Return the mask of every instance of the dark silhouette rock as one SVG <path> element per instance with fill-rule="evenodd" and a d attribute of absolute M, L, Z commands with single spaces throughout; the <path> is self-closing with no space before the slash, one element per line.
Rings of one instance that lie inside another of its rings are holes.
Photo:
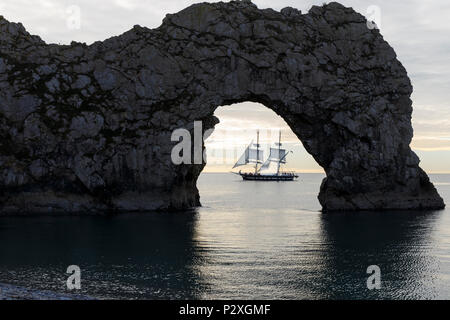
<path fill-rule="evenodd" d="M 74 42 L 70 45 L 45 44 L 39 37 L 30 35 L 22 25 L 0 19 L 0 207 L 2 212 L 23 212 L 179 209 L 200 205 L 196 181 L 204 165 L 174 165 L 171 160 L 171 134 L 175 128 L 185 127 L 192 131 L 194 120 L 202 120 L 204 131 L 218 123 L 212 112 L 219 106 L 246 101 L 260 102 L 284 118 L 306 149 L 325 170 L 327 175 L 322 184 L 319 197 L 324 210 L 423 209 L 444 208 L 444 203 L 424 171 L 419 168 L 419 160 L 409 146 L 413 133 L 411 122 L 411 85 L 406 72 L 393 50 L 376 29 L 369 29 L 363 16 L 337 3 L 312 7 L 306 15 L 290 7 L 277 12 L 271 9 L 260 10 L 249 1 L 193 5 L 178 13 L 167 15 L 160 27 L 152 30 L 138 26 L 119 36 L 89 45 Z"/>

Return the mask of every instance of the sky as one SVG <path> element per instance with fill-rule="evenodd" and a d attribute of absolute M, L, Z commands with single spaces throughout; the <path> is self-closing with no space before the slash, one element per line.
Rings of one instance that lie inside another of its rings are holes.
<path fill-rule="evenodd" d="M 405 67 L 414 87 L 413 98 L 413 120 L 414 136 L 411 146 L 421 159 L 421 167 L 430 173 L 450 172 L 450 24 L 447 20 L 450 16 L 450 1 L 446 0 L 357 0 L 341 0 L 340 3 L 353 8 L 377 23 L 383 36 L 395 50 L 398 58 Z M 69 44 L 72 40 L 89 43 L 118 35 L 130 29 L 137 24 L 151 28 L 158 27 L 167 13 L 175 13 L 192 4 L 201 1 L 181 0 L 0 0 L 0 15 L 13 22 L 21 22 L 30 33 L 36 34 L 49 43 Z M 215 132 L 206 142 L 208 153 L 208 162 L 207 171 L 228 171 L 241 150 L 255 135 L 256 128 L 260 128 L 265 132 L 270 132 L 267 143 L 273 142 L 277 137 L 277 130 L 282 129 L 284 142 L 293 152 L 288 164 L 294 169 L 301 171 L 320 171 L 321 169 L 302 147 L 300 142 L 284 122 L 269 109 L 255 103 L 244 103 L 217 109 L 216 114 L 221 122 L 216 128 Z M 287 6 L 295 7 L 306 13 L 312 5 L 320 5 L 327 1 L 312 1 L 284 0 L 278 1 L 252 0 L 260 8 L 271 8 L 279 10 Z M 227 156 L 225 163 L 221 154 L 232 154 L 223 150 L 224 146 L 233 149 L 233 156 Z"/>

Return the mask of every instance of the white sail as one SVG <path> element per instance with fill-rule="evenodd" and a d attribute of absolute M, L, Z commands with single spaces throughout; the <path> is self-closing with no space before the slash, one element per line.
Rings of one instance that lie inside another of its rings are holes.
<path fill-rule="evenodd" d="M 276 167 L 275 171 L 276 173 L 279 169 L 278 165 L 286 163 L 286 151 L 287 150 L 276 147 L 271 147 L 270 150 L 270 154 L 269 156 L 262 166 L 261 165 L 260 171 L 266 171 L 264 172 L 273 171 Z"/>
<path fill-rule="evenodd" d="M 277 173 L 278 169 L 278 164 L 274 162 L 267 160 L 266 161 L 261 167 L 259 171 L 261 175 L 272 175 Z"/>
<path fill-rule="evenodd" d="M 233 167 L 233 168 L 251 163 L 261 163 L 263 162 L 264 154 L 263 150 L 261 150 L 257 149 L 257 146 L 253 144 L 253 141 L 245 150 L 244 152 Z"/>
<path fill-rule="evenodd" d="M 260 170 L 260 171 L 264 171 L 268 170 L 271 165 L 272 161 L 271 163 L 270 158 L 268 158 L 261 167 Z"/>
<path fill-rule="evenodd" d="M 284 149 L 275 148 L 271 147 L 270 150 L 270 154 L 268 160 L 270 159 L 270 161 L 277 162 L 286 163 L 285 157 L 286 153 L 286 150 Z M 280 160 L 281 158 L 281 162 Z"/>
<path fill-rule="evenodd" d="M 248 161 L 250 163 L 262 163 L 264 158 L 264 153 L 262 149 L 256 148 L 256 145 L 252 145 L 254 146 L 249 148 Z"/>
<path fill-rule="evenodd" d="M 239 166 L 245 165 L 248 163 L 249 153 L 250 144 L 245 150 L 244 152 L 238 160 L 233 167 L 234 168 L 238 167 Z"/>

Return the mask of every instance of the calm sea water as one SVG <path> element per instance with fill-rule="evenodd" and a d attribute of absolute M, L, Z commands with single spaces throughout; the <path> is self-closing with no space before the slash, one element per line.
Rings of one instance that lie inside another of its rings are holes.
<path fill-rule="evenodd" d="M 319 174 L 302 174 L 300 180 L 295 182 L 242 182 L 239 177 L 229 174 L 202 174 L 198 183 L 203 207 L 191 212 L 169 213 L 127 214 L 108 217 L 92 216 L 46 217 L 0 217 L 0 282 L 42 290 L 50 290 L 66 293 L 67 265 L 79 265 L 82 271 L 82 289 L 76 293 L 102 298 L 147 299 L 216 299 L 414 299 L 450 299 L 450 209 L 431 212 L 401 212 L 330 214 L 322 214 L 316 197 L 323 176 Z M 382 289 L 370 291 L 366 285 L 368 265 L 377 265 L 381 268 Z M 430 175 L 446 202 L 450 204 L 450 175 Z"/>

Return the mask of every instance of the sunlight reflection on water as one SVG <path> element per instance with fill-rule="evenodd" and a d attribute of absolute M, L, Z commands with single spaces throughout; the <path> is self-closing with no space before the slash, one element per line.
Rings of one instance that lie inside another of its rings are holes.
<path fill-rule="evenodd" d="M 151 299 L 156 298 L 173 299 L 182 298 L 205 299 L 217 298 L 262 299 L 411 299 L 450 298 L 450 219 L 447 211 L 322 214 L 316 197 L 322 176 L 318 174 L 303 174 L 299 182 L 241 182 L 237 176 L 229 174 L 202 174 L 198 183 L 203 207 L 190 212 L 168 213 L 130 214 L 107 217 L 12 217 L 0 219 L 0 282 L 65 293 L 66 267 L 75 263 L 82 268 L 82 291 L 77 293 L 103 298 Z M 373 264 L 380 266 L 382 274 L 382 290 L 370 291 L 366 288 L 366 268 Z M 450 175 L 431 175 L 444 199 L 450 199 Z"/>

